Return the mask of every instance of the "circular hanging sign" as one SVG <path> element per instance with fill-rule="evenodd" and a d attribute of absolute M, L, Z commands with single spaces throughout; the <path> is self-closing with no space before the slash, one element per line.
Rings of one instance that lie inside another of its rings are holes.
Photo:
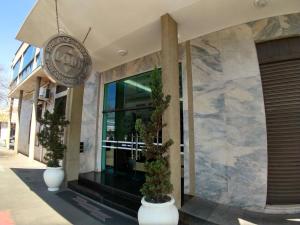
<path fill-rule="evenodd" d="M 72 87 L 83 84 L 90 74 L 92 67 L 92 61 L 86 49 L 82 44 L 74 38 L 68 35 L 63 34 L 61 35 L 56 35 L 50 38 L 45 45 L 43 51 L 43 67 L 47 74 L 51 77 L 56 81 L 61 84 L 68 87 Z"/>

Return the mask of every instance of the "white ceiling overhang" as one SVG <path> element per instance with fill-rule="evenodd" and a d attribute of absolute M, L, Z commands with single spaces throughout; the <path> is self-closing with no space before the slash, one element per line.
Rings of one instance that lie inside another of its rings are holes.
<path fill-rule="evenodd" d="M 80 40 L 83 40 L 89 28 L 92 28 L 85 44 L 93 60 L 94 68 L 99 71 L 103 71 L 147 54 L 160 50 L 161 46 L 160 33 L 160 16 L 164 14 L 168 13 L 178 22 L 179 41 L 182 42 L 205 34 L 223 29 L 232 26 L 263 18 L 279 15 L 300 12 L 300 0 L 269 0 L 269 4 L 263 8 L 258 8 L 254 6 L 254 0 L 58 0 L 59 24 L 64 32 L 75 37 Z M 17 35 L 17 39 L 31 44 L 40 47 L 53 35 L 57 33 L 55 6 L 55 0 L 38 0 L 34 7 L 26 19 Z M 125 49 L 129 53 L 125 56 L 121 56 L 116 52 L 121 49 Z"/>

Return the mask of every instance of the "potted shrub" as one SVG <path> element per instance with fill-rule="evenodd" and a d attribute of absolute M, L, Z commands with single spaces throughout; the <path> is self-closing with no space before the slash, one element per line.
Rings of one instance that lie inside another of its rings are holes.
<path fill-rule="evenodd" d="M 163 124 L 162 119 L 162 115 L 169 105 L 171 97 L 170 95 L 164 96 L 162 89 L 162 83 L 159 71 L 156 67 L 152 74 L 151 81 L 151 95 L 153 111 L 151 115 L 150 121 L 146 123 L 139 119 L 136 122 L 136 129 L 144 142 L 146 147 L 142 148 L 146 158 L 145 166 L 146 176 L 146 180 L 141 190 L 143 197 L 141 202 L 142 204 L 138 212 L 138 220 L 140 225 L 177 225 L 179 218 L 178 210 L 174 204 L 175 202 L 173 198 L 170 194 L 173 189 L 173 187 L 170 181 L 170 172 L 168 159 L 169 159 L 168 149 L 173 144 L 173 140 L 170 139 L 161 144 L 159 144 L 160 135 L 163 127 L 167 126 L 167 124 Z"/>
<path fill-rule="evenodd" d="M 40 144 L 47 150 L 44 158 L 47 163 L 47 168 L 44 172 L 43 177 L 49 191 L 55 191 L 59 190 L 59 188 L 64 178 L 64 172 L 61 165 L 64 154 L 66 147 L 63 142 L 64 129 L 68 124 L 69 122 L 65 120 L 65 116 L 60 112 L 59 108 L 59 104 L 54 107 L 53 113 L 46 111 L 43 118 L 39 121 L 42 129 L 38 135 L 38 139 Z"/>

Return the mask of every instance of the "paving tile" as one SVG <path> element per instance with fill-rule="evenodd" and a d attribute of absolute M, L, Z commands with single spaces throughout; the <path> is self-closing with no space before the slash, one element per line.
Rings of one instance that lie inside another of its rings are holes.
<path fill-rule="evenodd" d="M 246 223 L 251 224 L 256 224 L 254 225 L 262 224 L 263 220 L 263 214 L 261 213 L 255 212 L 251 212 L 245 211 L 242 216 L 241 220 L 244 221 L 245 225 Z"/>
<path fill-rule="evenodd" d="M 267 225 L 278 225 L 276 224 L 285 225 L 290 225 L 291 223 L 292 222 L 288 220 L 289 216 L 287 215 L 281 215 L 269 214 L 265 214 L 267 215 L 263 215 L 262 219 L 262 221 L 263 219 L 262 224 Z M 300 225 L 300 222 L 298 222 L 299 223 Z"/>
<path fill-rule="evenodd" d="M 210 216 L 208 219 L 209 221 L 217 224 L 228 225 L 241 225 L 239 219 L 242 217 L 243 213 L 239 210 L 232 209 L 231 207 L 227 207 L 222 205 L 219 205 Z"/>
<path fill-rule="evenodd" d="M 186 203 L 184 205 L 180 210 L 186 213 L 202 219 L 207 219 L 215 209 L 217 206 L 217 204 L 212 202 L 208 201 L 195 197 L 194 197 Z"/>

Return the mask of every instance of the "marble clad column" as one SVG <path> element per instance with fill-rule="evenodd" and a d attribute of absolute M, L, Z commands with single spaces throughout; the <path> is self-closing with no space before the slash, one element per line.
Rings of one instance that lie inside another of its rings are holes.
<path fill-rule="evenodd" d="M 15 138 L 14 149 L 16 153 L 18 153 L 19 143 L 19 138 L 20 122 L 20 118 L 22 105 L 23 95 L 23 90 L 20 90 L 19 94 L 18 105 L 17 117 L 15 131 Z"/>
<path fill-rule="evenodd" d="M 84 85 L 83 85 L 68 89 L 67 99 L 66 114 L 66 118 L 70 123 L 66 130 L 65 141 L 67 148 L 65 152 L 64 162 L 65 176 L 65 181 L 67 182 L 73 180 L 77 180 L 78 178 L 80 166 L 80 145 L 81 129 L 82 113 L 83 103 Z"/>
<path fill-rule="evenodd" d="M 36 138 L 37 117 L 37 107 L 39 95 L 41 79 L 41 77 L 37 77 L 36 80 L 35 85 L 35 89 L 33 94 L 32 111 L 31 124 L 30 128 L 30 132 L 29 151 L 29 159 L 33 160 L 34 158 L 34 154 Z"/>
<path fill-rule="evenodd" d="M 6 148 L 9 149 L 10 149 L 10 142 L 11 126 L 11 121 L 12 115 L 13 105 L 14 99 L 12 98 L 10 98 L 9 103 L 9 115 L 8 122 L 7 133 L 6 144 Z"/>
<path fill-rule="evenodd" d="M 170 104 L 163 117 L 163 122 L 168 124 L 163 130 L 163 140 L 167 140 L 170 138 L 175 142 L 170 148 L 170 159 L 171 181 L 173 185 L 174 189 L 172 194 L 176 202 L 176 205 L 179 209 L 181 206 L 181 166 L 180 143 L 180 112 L 179 89 L 179 80 L 178 57 L 178 41 L 177 24 L 170 15 L 166 14 L 161 17 L 161 26 L 162 60 L 162 74 L 163 90 L 166 95 L 168 94 L 171 96 L 171 100 Z"/>

